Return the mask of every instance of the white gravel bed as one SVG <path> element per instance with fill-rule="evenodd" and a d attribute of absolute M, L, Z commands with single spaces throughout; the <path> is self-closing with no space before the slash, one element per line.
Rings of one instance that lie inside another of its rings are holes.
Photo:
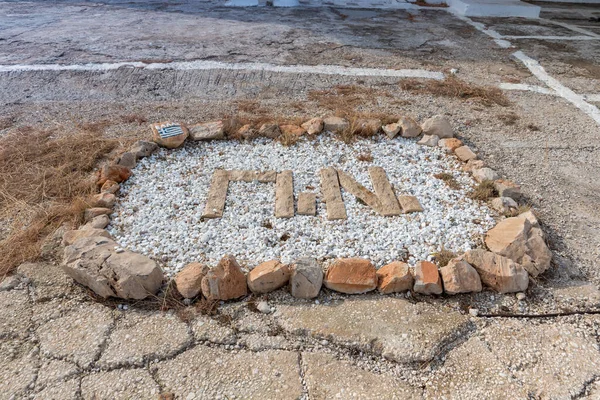
<path fill-rule="evenodd" d="M 164 262 L 167 274 L 172 275 L 189 262 L 200 261 L 214 264 L 225 254 L 232 254 L 251 269 L 261 262 L 276 258 L 288 263 L 301 256 L 311 256 L 323 259 L 337 257 L 367 257 L 379 267 L 391 261 L 401 259 L 413 264 L 444 248 L 459 252 L 472 248 L 477 238 L 495 224 L 488 206 L 471 200 L 466 195 L 474 184 L 471 177 L 460 170 L 458 161 L 440 149 L 420 146 L 413 140 L 398 138 L 390 141 L 385 139 L 363 140 L 347 145 L 325 134 L 312 141 L 302 141 L 291 147 L 285 147 L 274 141 L 261 139 L 248 143 L 221 141 L 187 144 L 185 148 L 176 150 L 161 150 L 153 156 L 140 160 L 132 177 L 122 186 L 109 231 L 122 246 Z M 325 205 L 320 202 L 320 187 L 319 170 L 325 167 L 339 168 L 352 175 L 358 182 L 372 190 L 368 166 L 383 166 L 398 195 L 409 194 L 417 196 L 425 212 L 384 218 L 343 190 L 348 220 L 330 221 L 326 219 Z M 293 171 L 295 195 L 303 191 L 317 192 L 317 216 L 298 216 L 288 219 L 274 218 L 275 183 L 230 182 L 224 215 L 219 219 L 201 220 L 213 171 L 218 168 L 231 169 Z M 433 175 L 441 172 L 451 172 L 463 188 L 454 191 Z M 358 161 L 357 155 L 371 152 L 373 162 Z"/>

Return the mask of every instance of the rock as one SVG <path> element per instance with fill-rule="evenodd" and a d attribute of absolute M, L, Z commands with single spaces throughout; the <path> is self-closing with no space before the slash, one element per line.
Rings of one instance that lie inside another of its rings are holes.
<path fill-rule="evenodd" d="M 397 123 L 401 128 L 401 136 L 407 138 L 416 137 L 421 134 L 422 130 L 421 126 L 412 118 L 403 116 L 399 120 Z"/>
<path fill-rule="evenodd" d="M 423 212 L 423 209 L 419 201 L 415 196 L 406 195 L 402 195 L 397 197 L 399 203 L 404 213 Z"/>
<path fill-rule="evenodd" d="M 19 275 L 15 274 L 16 275 L 6 276 L 0 283 L 0 292 L 12 290 L 20 284 L 21 280 Z"/>
<path fill-rule="evenodd" d="M 249 272 L 247 279 L 247 283 L 250 290 L 254 293 L 261 294 L 270 292 L 280 288 L 288 283 L 291 273 L 289 266 L 281 263 L 277 260 L 272 260 L 263 263 L 257 266 Z"/>
<path fill-rule="evenodd" d="M 518 292 L 516 295 L 517 300 L 522 301 L 526 299 L 526 297 L 525 293 L 521 292 Z"/>
<path fill-rule="evenodd" d="M 473 177 L 476 181 L 480 183 L 486 180 L 493 181 L 499 178 L 499 176 L 497 172 L 490 168 L 486 167 L 483 168 L 475 169 L 472 172 Z"/>
<path fill-rule="evenodd" d="M 103 214 L 96 217 L 95 217 L 81 228 L 79 229 L 103 229 L 107 227 L 110 222 L 110 218 L 105 214 Z"/>
<path fill-rule="evenodd" d="M 408 264 L 396 261 L 384 266 L 377 271 L 378 283 L 377 287 L 380 293 L 385 294 L 395 293 L 410 290 L 413 288 L 414 279 L 410 271 Z"/>
<path fill-rule="evenodd" d="M 308 121 L 307 121 L 301 125 L 306 131 L 309 135 L 315 135 L 319 134 L 323 131 L 324 125 L 323 119 L 316 117 L 318 118 L 313 118 Z"/>
<path fill-rule="evenodd" d="M 102 193 L 94 195 L 91 199 L 90 204 L 93 207 L 112 208 L 114 205 L 116 201 L 116 197 L 114 194 L 108 193 Z"/>
<path fill-rule="evenodd" d="M 323 271 L 315 259 L 306 257 L 298 259 L 291 265 L 290 286 L 290 292 L 293 297 L 307 299 L 314 298 L 318 296 L 323 280 Z"/>
<path fill-rule="evenodd" d="M 126 167 L 118 165 L 105 165 L 100 169 L 97 184 L 101 188 L 108 180 L 118 183 L 125 181 L 131 176 L 131 170 Z"/>
<path fill-rule="evenodd" d="M 285 135 L 299 137 L 303 135 L 307 132 L 301 127 L 297 125 L 294 125 L 288 124 L 286 125 L 281 125 L 280 128 L 282 134 Z"/>
<path fill-rule="evenodd" d="M 440 294 L 443 292 L 442 283 L 437 266 L 431 262 L 425 261 L 419 261 L 415 267 L 415 276 L 414 291 L 420 293 L 428 295 L 431 294 Z"/>
<path fill-rule="evenodd" d="M 260 128 L 258 132 L 259 136 L 268 138 L 275 139 L 281 135 L 281 131 L 278 125 L 276 124 L 271 123 L 267 124 L 263 124 Z"/>
<path fill-rule="evenodd" d="M 527 271 L 519 264 L 510 259 L 491 252 L 480 249 L 472 250 L 465 253 L 464 259 L 476 269 L 483 283 L 500 293 L 508 293 L 526 291 L 529 281 L 529 277 Z"/>
<path fill-rule="evenodd" d="M 397 123 L 392 123 L 390 124 L 384 125 L 382 128 L 383 131 L 389 139 L 392 139 L 401 131 L 402 127 Z"/>
<path fill-rule="evenodd" d="M 97 237 L 101 237 L 112 238 L 108 231 L 98 228 L 86 228 L 88 229 L 70 230 L 65 232 L 63 236 L 62 245 L 64 246 L 68 246 L 72 244 L 81 238 L 88 237 L 96 236 Z"/>
<path fill-rule="evenodd" d="M 488 248 L 495 253 L 508 258 L 522 265 L 528 273 L 535 277 L 549 268 L 552 258 L 552 254 L 545 243 L 543 231 L 540 228 L 532 227 L 527 217 L 513 217 L 501 221 L 493 228 L 487 232 L 485 242 Z"/>
<path fill-rule="evenodd" d="M 451 126 L 447 118 L 441 115 L 436 115 L 426 120 L 422 125 L 422 130 L 425 135 L 434 135 L 440 138 L 453 138 L 453 131 Z"/>
<path fill-rule="evenodd" d="M 137 162 L 136 163 L 137 158 L 135 154 L 131 152 L 126 152 L 121 155 L 121 156 L 118 162 L 118 165 L 123 166 L 127 168 L 132 169 L 136 166 Z"/>
<path fill-rule="evenodd" d="M 459 139 L 455 138 L 443 138 L 445 139 L 440 139 L 438 143 L 438 146 L 443 148 L 450 152 L 454 152 L 455 150 L 463 145 L 461 141 Z"/>
<path fill-rule="evenodd" d="M 237 132 L 237 137 L 242 139 L 249 140 L 253 139 L 257 137 L 258 133 L 250 124 L 246 124 L 239 128 Z"/>
<path fill-rule="evenodd" d="M 465 162 L 468 162 L 469 160 L 473 160 L 477 159 L 477 155 L 471 150 L 469 146 L 462 146 L 458 148 L 455 151 L 456 156 L 461 160 Z"/>
<path fill-rule="evenodd" d="M 214 121 L 203 123 L 193 125 L 189 127 L 189 132 L 191 139 L 195 141 L 206 140 L 219 140 L 225 138 L 224 125 L 220 119 L 219 121 Z"/>
<path fill-rule="evenodd" d="M 86 237 L 78 240 L 65 248 L 62 267 L 66 274 L 82 285 L 88 287 L 101 297 L 119 297 L 125 299 L 143 299 L 150 295 L 156 294 L 162 284 L 163 273 L 159 266 L 152 260 L 145 256 L 128 251 L 117 253 L 115 250 L 116 244 L 113 240 L 103 237 Z"/>
<path fill-rule="evenodd" d="M 369 137 L 377 134 L 382 128 L 382 122 L 378 119 L 358 119 L 355 124 L 355 130 L 360 135 L 364 137 Z"/>
<path fill-rule="evenodd" d="M 517 201 L 521 199 L 522 195 L 520 186 L 513 182 L 508 180 L 503 179 L 499 179 L 494 182 L 494 186 L 500 197 L 509 197 Z"/>
<path fill-rule="evenodd" d="M 473 170 L 483 168 L 485 165 L 484 161 L 480 160 L 468 160 L 467 163 L 462 166 L 462 169 L 467 172 L 472 172 Z"/>
<path fill-rule="evenodd" d="M 191 299 L 194 298 L 200 294 L 202 290 L 201 283 L 203 278 L 208 273 L 209 267 L 204 264 L 194 262 L 186 265 L 180 272 L 178 272 L 174 279 L 177 289 L 182 296 L 187 299 Z"/>
<path fill-rule="evenodd" d="M 171 149 L 181 147 L 189 135 L 187 128 L 181 124 L 168 122 L 164 122 L 162 123 L 156 123 L 151 125 L 151 127 L 153 134 L 152 140 L 160 146 Z"/>
<path fill-rule="evenodd" d="M 113 211 L 109 208 L 99 207 L 92 207 L 94 208 L 89 208 L 84 211 L 84 217 L 85 221 L 90 221 L 94 218 L 101 215 L 108 215 Z"/>
<path fill-rule="evenodd" d="M 130 149 L 129 151 L 135 155 L 137 159 L 150 156 L 158 149 L 157 143 L 140 140 L 135 143 Z"/>
<path fill-rule="evenodd" d="M 100 193 L 106 193 L 115 194 L 119 191 L 120 187 L 120 185 L 116 182 L 111 180 L 107 180 L 101 187 L 100 191 L 102 192 Z"/>
<path fill-rule="evenodd" d="M 329 289 L 348 294 L 357 294 L 369 292 L 377 287 L 378 280 L 375 267 L 369 260 L 358 258 L 343 258 L 335 260 L 328 269 L 324 279 L 324 285 Z"/>
<path fill-rule="evenodd" d="M 518 204 L 510 197 L 500 197 L 492 199 L 491 203 L 491 207 L 500 213 L 504 214 L 512 212 L 518 208 Z"/>
<path fill-rule="evenodd" d="M 264 301 L 260 301 L 257 305 L 256 307 L 258 311 L 264 314 L 270 314 L 272 311 L 271 307 L 269 306 L 268 302 Z"/>
<path fill-rule="evenodd" d="M 338 133 L 343 131 L 349 127 L 349 123 L 345 118 L 331 116 L 324 119 L 323 122 L 324 126 L 324 130 L 334 133 Z"/>
<path fill-rule="evenodd" d="M 439 139 L 439 137 L 434 135 L 424 135 L 417 143 L 417 144 L 422 145 L 433 147 L 437 146 Z"/>
<path fill-rule="evenodd" d="M 539 222 L 533 211 L 529 210 L 518 215 L 519 218 L 523 218 L 528 220 L 532 227 L 539 227 Z"/>
<path fill-rule="evenodd" d="M 230 255 L 225 255 L 215 268 L 209 270 L 202 280 L 201 286 L 203 295 L 209 300 L 227 300 L 239 298 L 247 294 L 247 290 L 246 277 L 234 257 Z"/>
<path fill-rule="evenodd" d="M 478 273 L 470 264 L 463 260 L 457 259 L 453 259 L 444 267 L 440 268 L 440 272 L 443 280 L 444 291 L 449 294 L 453 294 L 475 292 L 480 292 L 482 288 L 481 280 Z"/>

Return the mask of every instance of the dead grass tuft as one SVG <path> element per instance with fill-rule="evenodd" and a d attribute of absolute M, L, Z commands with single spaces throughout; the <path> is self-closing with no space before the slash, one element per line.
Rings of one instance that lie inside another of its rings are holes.
<path fill-rule="evenodd" d="M 371 162 L 373 161 L 373 157 L 371 153 L 369 152 L 365 152 L 357 155 L 357 159 L 360 161 L 365 162 Z"/>
<path fill-rule="evenodd" d="M 432 255 L 437 266 L 441 268 L 446 266 L 451 260 L 457 257 L 457 254 L 453 252 L 442 247 L 442 250 L 436 253 L 433 253 Z"/>
<path fill-rule="evenodd" d="M 85 199 L 95 191 L 95 182 L 91 178 L 98 162 L 120 145 L 117 140 L 105 138 L 92 132 L 104 124 L 88 124 L 82 133 L 59 137 L 49 131 L 36 131 L 30 128 L 19 129 L 0 138 L 0 219 L 7 224 L 0 242 L 0 277 L 24 261 L 34 260 L 39 256 L 41 244 L 45 237 L 52 233 L 65 222 L 77 224 L 82 221 L 83 210 L 87 207 Z"/>
<path fill-rule="evenodd" d="M 488 199 L 493 197 L 497 197 L 498 193 L 494 186 L 494 182 L 490 180 L 484 180 L 476 186 L 472 192 L 468 195 L 471 199 L 484 201 Z"/>
<path fill-rule="evenodd" d="M 12 127 L 15 122 L 16 122 L 16 118 L 12 116 L 8 116 L 10 117 L 4 117 L 0 118 L 0 130 L 8 129 L 8 128 Z"/>
<path fill-rule="evenodd" d="M 452 174 L 448 173 L 439 173 L 434 175 L 434 177 L 443 181 L 447 184 L 447 186 L 453 189 L 457 190 L 461 188 L 460 184 L 458 182 Z"/>
<path fill-rule="evenodd" d="M 337 113 L 354 113 L 356 108 L 361 105 L 368 104 L 375 104 L 378 97 L 385 96 L 390 96 L 390 94 L 384 91 L 379 91 L 370 87 L 354 85 L 337 85 L 333 89 L 321 90 L 313 90 L 308 93 L 308 99 L 317 103 L 319 107 L 333 111 Z"/>
<path fill-rule="evenodd" d="M 301 136 L 298 136 L 298 135 L 288 131 L 286 133 L 285 131 L 281 133 L 281 134 L 277 139 L 282 145 L 288 147 L 293 145 L 300 140 Z"/>
<path fill-rule="evenodd" d="M 465 82 L 455 77 L 451 76 L 442 81 L 430 80 L 409 79 L 401 80 L 399 84 L 403 90 L 415 93 L 429 94 L 437 96 L 456 98 L 465 100 L 469 99 L 476 100 L 487 106 L 495 104 L 506 107 L 512 104 L 499 88 L 485 86 L 481 86 Z"/>
<path fill-rule="evenodd" d="M 524 205 L 519 205 L 518 208 L 508 212 L 504 213 L 504 216 L 509 217 L 515 217 L 523 213 L 530 211 L 532 207 L 529 203 Z"/>

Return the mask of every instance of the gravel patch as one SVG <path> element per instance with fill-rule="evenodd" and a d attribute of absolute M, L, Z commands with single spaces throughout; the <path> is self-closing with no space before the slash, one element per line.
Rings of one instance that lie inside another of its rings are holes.
<path fill-rule="evenodd" d="M 401 138 L 391 141 L 380 139 L 361 140 L 349 145 L 339 142 L 326 134 L 312 141 L 302 141 L 289 148 L 273 141 L 260 139 L 245 143 L 226 141 L 187 145 L 182 149 L 172 151 L 164 150 L 139 162 L 131 179 L 123 185 L 109 231 L 121 245 L 164 262 L 167 274 L 173 274 L 192 261 L 215 263 L 225 254 L 233 254 L 239 261 L 252 267 L 261 262 L 276 258 L 288 263 L 299 256 L 311 256 L 321 259 L 340 257 L 367 257 L 379 267 L 391 261 L 401 259 L 413 264 L 444 248 L 459 252 L 474 248 L 478 237 L 494 225 L 492 214 L 486 205 L 470 200 L 466 195 L 475 182 L 461 170 L 458 162 L 440 149 L 418 146 L 415 141 Z M 408 194 L 417 196 L 425 212 L 383 218 L 348 193 L 343 191 L 348 220 L 330 221 L 326 219 L 325 205 L 321 203 L 319 169 L 326 167 L 340 168 L 371 190 L 368 166 L 382 166 L 398 195 Z M 227 169 L 293 171 L 295 197 L 302 191 L 317 192 L 317 216 L 297 216 L 288 219 L 274 218 L 275 183 L 230 182 L 224 215 L 221 219 L 201 219 L 213 171 L 218 168 Z M 434 175 L 442 172 L 451 172 L 462 187 L 458 190 L 451 189 Z M 370 152 L 373 162 L 360 162 L 357 157 Z"/>

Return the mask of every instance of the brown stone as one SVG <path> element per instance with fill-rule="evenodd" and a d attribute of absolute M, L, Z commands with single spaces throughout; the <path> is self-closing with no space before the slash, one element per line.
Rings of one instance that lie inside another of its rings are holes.
<path fill-rule="evenodd" d="M 314 193 L 302 192 L 304 193 L 299 193 L 298 198 L 298 212 L 297 210 L 298 215 L 307 215 L 312 216 L 316 215 L 316 194 Z"/>
<path fill-rule="evenodd" d="M 203 218 L 218 218 L 222 217 L 224 209 L 229 183 L 229 174 L 227 170 L 218 169 L 214 171 L 211 181 L 211 185 L 209 189 L 208 197 L 206 205 L 202 215 Z"/>
<path fill-rule="evenodd" d="M 418 200 L 415 196 L 404 195 L 402 196 L 398 196 L 398 200 L 401 206 L 404 213 L 423 212 L 423 208 Z"/>
<path fill-rule="evenodd" d="M 308 121 L 307 121 L 301 125 L 306 131 L 309 135 L 315 135 L 319 134 L 323 131 L 324 123 L 322 118 L 313 118 Z"/>
<path fill-rule="evenodd" d="M 62 242 L 63 246 L 68 246 L 72 244 L 81 238 L 94 236 L 101 237 L 111 238 L 109 232 L 103 229 L 89 228 L 84 228 L 86 229 L 72 230 L 66 231 L 63 236 Z"/>
<path fill-rule="evenodd" d="M 189 299 L 193 298 L 199 295 L 202 290 L 201 283 L 203 278 L 208 273 L 209 267 L 204 264 L 198 263 L 189 263 L 179 272 L 178 272 L 174 279 L 177 289 L 182 296 Z"/>
<path fill-rule="evenodd" d="M 442 283 L 437 266 L 431 262 L 425 261 L 419 261 L 415 267 L 415 275 L 414 292 L 420 293 L 428 295 L 431 294 L 440 294 L 443 292 Z"/>
<path fill-rule="evenodd" d="M 234 257 L 230 255 L 226 255 L 221 260 L 217 266 L 209 271 L 204 277 L 201 284 L 202 288 L 202 292 L 205 297 L 210 300 L 226 300 L 239 298 L 247 294 L 247 289 L 246 278 L 239 265 L 236 261 Z"/>
<path fill-rule="evenodd" d="M 259 172 L 258 171 L 248 170 L 229 170 L 227 171 L 229 178 L 229 180 L 232 181 L 253 182 L 255 180 L 257 180 Z"/>
<path fill-rule="evenodd" d="M 237 134 L 238 137 L 243 139 L 250 140 L 255 138 L 258 136 L 258 132 L 249 124 L 247 124 L 242 126 L 242 127 L 238 129 Z"/>
<path fill-rule="evenodd" d="M 382 128 L 383 131 L 389 139 L 393 139 L 401 130 L 401 126 L 397 123 L 392 123 L 390 124 L 384 125 Z"/>
<path fill-rule="evenodd" d="M 190 138 L 195 141 L 206 140 L 219 140 L 225 138 L 224 125 L 223 121 L 219 120 L 218 121 L 214 121 L 193 125 L 189 127 Z"/>
<path fill-rule="evenodd" d="M 348 128 L 349 128 L 350 124 L 346 119 L 339 117 L 329 116 L 331 117 L 327 117 L 323 120 L 324 126 L 324 130 L 334 133 L 338 133 L 343 131 Z"/>
<path fill-rule="evenodd" d="M 336 260 L 328 269 L 324 279 L 324 285 L 329 289 L 348 294 L 357 294 L 369 292 L 377 287 L 378 280 L 375 267 L 369 260 L 357 258 L 345 258 Z"/>
<path fill-rule="evenodd" d="M 102 215 L 108 215 L 112 213 L 112 209 L 108 208 L 98 207 L 92 207 L 94 208 L 89 208 L 84 211 L 84 218 L 86 222 L 91 220 L 96 217 Z"/>
<path fill-rule="evenodd" d="M 91 199 L 90 204 L 92 207 L 97 207 L 112 208 L 114 205 L 116 201 L 116 197 L 114 194 L 108 193 L 100 193 L 100 194 L 93 195 Z"/>
<path fill-rule="evenodd" d="M 346 219 L 347 217 L 346 211 L 341 192 L 337 171 L 332 168 L 325 168 L 320 170 L 321 186 L 321 191 L 323 195 L 323 200 L 326 204 L 327 218 L 329 220 Z"/>
<path fill-rule="evenodd" d="M 529 282 L 529 277 L 527 271 L 519 264 L 508 258 L 480 249 L 465 252 L 464 259 L 476 269 L 480 276 L 481 280 L 484 284 L 501 293 L 521 292 L 526 290 Z"/>
<path fill-rule="evenodd" d="M 467 163 L 462 166 L 462 169 L 467 172 L 471 172 L 476 169 L 483 168 L 485 165 L 484 161 L 480 160 L 469 160 Z"/>
<path fill-rule="evenodd" d="M 263 263 L 257 266 L 249 272 L 247 279 L 247 283 L 250 290 L 254 293 L 261 294 L 270 292 L 280 288 L 287 284 L 290 278 L 291 272 L 289 266 L 281 263 L 277 260 L 272 260 Z"/>
<path fill-rule="evenodd" d="M 259 129 L 259 133 L 258 131 L 259 136 L 275 139 L 281 135 L 281 131 L 279 126 L 276 124 L 270 123 L 266 123 L 268 124 L 263 124 Z"/>
<path fill-rule="evenodd" d="M 426 135 L 434 135 L 440 138 L 449 138 L 453 137 L 453 131 L 451 126 L 447 118 L 441 115 L 436 115 L 424 121 L 422 125 L 423 133 Z"/>
<path fill-rule="evenodd" d="M 265 171 L 263 172 L 259 172 L 257 176 L 257 180 L 262 183 L 271 183 L 276 182 L 277 172 L 275 171 Z"/>
<path fill-rule="evenodd" d="M 439 146 L 451 152 L 453 152 L 458 148 L 462 146 L 462 141 L 456 138 L 445 138 L 438 141 L 438 146 Z"/>
<path fill-rule="evenodd" d="M 444 267 L 440 268 L 440 272 L 443 281 L 444 291 L 449 294 L 453 294 L 473 292 L 480 292 L 482 288 L 481 280 L 478 273 L 470 264 L 463 260 L 457 259 L 453 259 Z"/>
<path fill-rule="evenodd" d="M 277 174 L 275 193 L 275 216 L 278 218 L 290 218 L 294 216 L 294 207 L 293 184 L 293 175 L 291 170 L 287 170 Z"/>
<path fill-rule="evenodd" d="M 126 152 L 121 155 L 121 156 L 118 162 L 118 166 L 119 165 L 132 169 L 136 166 L 137 162 L 136 163 L 137 158 L 135 154 L 131 152 Z"/>
<path fill-rule="evenodd" d="M 110 218 L 105 214 L 104 214 L 93 218 L 92 220 L 88 222 L 81 228 L 79 229 L 103 229 L 107 227 L 110 222 Z"/>
<path fill-rule="evenodd" d="M 384 169 L 380 167 L 369 167 L 368 170 L 373 186 L 375 193 L 379 199 L 381 210 L 380 208 L 380 213 L 385 216 L 391 216 L 400 215 L 402 211 L 393 189 L 393 188 L 388 179 Z"/>
<path fill-rule="evenodd" d="M 377 271 L 378 283 L 377 287 L 380 293 L 385 294 L 395 293 L 410 290 L 413 288 L 414 279 L 410 271 L 408 264 L 396 261 L 384 266 Z"/>
<path fill-rule="evenodd" d="M 129 151 L 135 155 L 137 159 L 150 156 L 158 149 L 158 145 L 156 143 L 147 141 L 140 140 L 133 144 Z"/>
<path fill-rule="evenodd" d="M 101 187 L 109 180 L 119 183 L 127 180 L 131 175 L 131 170 L 126 167 L 118 165 L 105 165 L 100 169 L 98 178 L 97 185 Z"/>
<path fill-rule="evenodd" d="M 455 149 L 455 153 L 458 158 L 463 161 L 466 162 L 477 159 L 477 155 L 471 150 L 469 146 L 462 146 Z"/>
<path fill-rule="evenodd" d="M 283 135 L 299 137 L 305 134 L 306 133 L 305 129 L 297 125 L 291 125 L 287 124 L 289 125 L 282 125 L 280 126 L 281 132 Z"/>
<path fill-rule="evenodd" d="M 373 193 L 360 184 L 352 177 L 341 170 L 337 170 L 339 182 L 344 189 L 346 191 L 350 193 L 362 201 L 374 210 L 379 213 L 381 209 L 381 205 L 378 197 Z"/>
<path fill-rule="evenodd" d="M 188 129 L 184 125 L 175 123 L 167 122 L 157 123 L 150 125 L 153 133 L 152 140 L 160 146 L 171 149 L 180 147 L 185 141 L 189 135 Z M 173 136 L 163 137 L 160 132 L 164 128 L 170 128 L 181 131 L 181 133 Z"/>
<path fill-rule="evenodd" d="M 399 119 L 398 124 L 401 128 L 401 137 L 411 138 L 416 137 L 421 134 L 422 130 L 421 126 L 413 119 L 409 117 L 404 116 Z"/>
<path fill-rule="evenodd" d="M 120 185 L 116 182 L 111 180 L 107 180 L 101 187 L 100 191 L 102 192 L 100 193 L 106 193 L 115 194 L 119 191 L 120 187 Z"/>

